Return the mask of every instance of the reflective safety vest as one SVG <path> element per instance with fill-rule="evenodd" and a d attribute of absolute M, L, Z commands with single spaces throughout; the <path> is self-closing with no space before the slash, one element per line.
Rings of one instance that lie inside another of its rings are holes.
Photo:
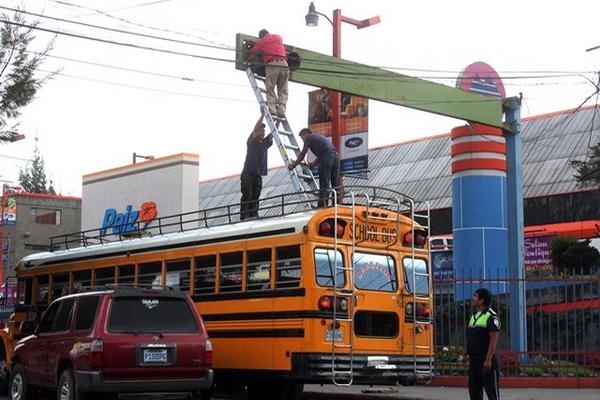
<path fill-rule="evenodd" d="M 468 327 L 473 328 L 477 327 L 486 328 L 489 318 L 493 316 L 496 317 L 497 326 L 500 330 L 500 322 L 498 317 L 497 319 L 497 313 L 490 308 L 482 313 L 475 314 L 471 316 Z"/>

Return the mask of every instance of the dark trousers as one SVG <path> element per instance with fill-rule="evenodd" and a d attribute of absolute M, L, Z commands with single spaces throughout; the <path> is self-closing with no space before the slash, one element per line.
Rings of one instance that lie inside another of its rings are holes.
<path fill-rule="evenodd" d="M 319 158 L 319 189 L 320 187 L 318 206 L 320 207 L 327 206 L 329 198 L 333 196 L 330 189 L 333 188 L 337 189 L 339 185 L 340 166 L 338 157 L 336 153 L 330 153 Z M 333 198 L 332 203 L 333 205 Z"/>
<path fill-rule="evenodd" d="M 499 391 L 498 387 L 499 375 L 499 364 L 498 359 L 495 355 L 492 360 L 492 365 L 490 371 L 484 371 L 483 365 L 485 359 L 485 355 L 481 356 L 470 356 L 469 371 L 469 390 L 470 400 L 483 400 L 483 391 L 485 390 L 488 400 L 499 400 Z"/>
<path fill-rule="evenodd" d="M 258 217 L 259 201 L 262 188 L 262 176 L 255 174 L 242 172 L 241 177 L 241 191 L 242 195 L 240 207 L 240 220 L 244 220 L 248 218 Z"/>

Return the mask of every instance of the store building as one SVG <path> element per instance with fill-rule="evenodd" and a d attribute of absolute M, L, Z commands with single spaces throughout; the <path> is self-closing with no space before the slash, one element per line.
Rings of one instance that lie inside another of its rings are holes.
<path fill-rule="evenodd" d="M 2 218 L 0 229 L 0 240 L 2 244 L 2 281 L 4 282 L 15 276 L 15 267 L 18 261 L 27 255 L 43 251 L 51 250 L 50 238 L 79 230 L 81 225 L 81 199 L 77 197 L 21 192 L 9 192 L 3 197 Z M 55 245 L 55 249 L 61 248 Z"/>

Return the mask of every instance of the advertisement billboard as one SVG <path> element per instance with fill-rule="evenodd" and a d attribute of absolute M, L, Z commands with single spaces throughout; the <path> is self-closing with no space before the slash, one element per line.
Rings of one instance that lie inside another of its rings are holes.
<path fill-rule="evenodd" d="M 16 197 L 8 197 L 5 204 L 2 208 L 2 219 L 1 223 L 5 225 L 14 225 L 16 222 Z"/>
<path fill-rule="evenodd" d="M 341 100 L 341 120 L 340 129 L 341 133 L 340 148 L 340 168 L 342 174 L 366 174 L 368 170 L 368 98 L 342 93 Z M 332 129 L 331 112 L 332 107 L 330 91 L 326 89 L 320 89 L 309 93 L 309 105 L 308 126 L 311 131 L 327 137 L 331 140 Z M 314 160 L 314 155 L 309 153 L 309 161 Z"/>

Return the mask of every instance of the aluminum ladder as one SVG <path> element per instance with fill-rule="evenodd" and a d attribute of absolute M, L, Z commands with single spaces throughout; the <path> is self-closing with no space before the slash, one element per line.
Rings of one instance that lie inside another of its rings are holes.
<path fill-rule="evenodd" d="M 350 262 L 350 266 L 338 265 L 338 251 L 339 241 L 337 228 L 338 224 L 338 209 L 337 192 L 332 190 L 334 202 L 334 247 L 333 290 L 333 312 L 332 327 L 333 333 L 332 337 L 331 360 L 331 374 L 332 382 L 337 386 L 349 386 L 353 383 L 354 371 L 354 357 L 353 350 L 355 295 L 353 262 Z M 352 226 L 355 225 L 356 217 L 355 198 L 354 193 L 350 192 L 345 196 L 351 196 L 352 218 Z M 343 333 L 342 327 L 343 323 L 347 328 L 348 336 L 347 340 L 336 341 L 336 333 L 338 329 Z M 348 289 L 338 287 L 338 273 L 348 277 Z M 338 305 L 341 304 L 341 300 L 345 300 L 347 305 L 347 310 L 338 310 Z M 352 235 L 352 255 L 354 254 L 355 246 L 355 242 L 354 235 Z"/>
<path fill-rule="evenodd" d="M 298 159 L 301 149 L 295 137 L 288 121 L 286 117 L 273 116 L 270 112 L 263 94 L 266 90 L 258 85 L 257 80 L 264 81 L 264 78 L 253 73 L 250 67 L 247 67 L 246 73 L 263 115 L 274 139 L 284 162 L 285 168 L 287 170 L 295 190 L 308 200 L 308 192 L 311 192 L 318 196 L 318 185 L 307 163 L 303 160 L 299 167 L 289 171 L 288 167 L 294 160 Z M 310 204 L 306 201 L 307 208 L 310 208 Z M 293 158 L 289 155 L 293 154 Z"/>
<path fill-rule="evenodd" d="M 432 310 L 426 320 L 418 320 L 416 314 L 416 306 L 417 302 L 425 302 L 431 307 L 432 294 L 420 295 L 416 289 L 416 284 L 417 276 L 429 280 L 429 272 L 419 272 L 415 271 L 413 263 L 412 274 L 412 282 L 413 322 L 414 326 L 413 333 L 413 371 L 417 379 L 422 378 L 426 378 L 429 383 L 433 377 L 434 370 L 433 357 L 429 357 L 429 363 L 428 368 L 420 367 L 417 362 L 417 350 L 425 350 L 428 356 L 432 353 L 433 347 L 432 338 L 430 332 L 426 333 L 427 341 L 425 345 L 417 345 L 417 329 L 426 329 L 425 326 L 432 327 L 433 323 Z M 415 212 L 415 204 L 411 200 L 411 218 L 412 224 L 411 228 L 412 236 L 412 259 L 415 260 L 415 235 L 416 221 L 418 218 L 420 227 L 425 228 L 427 232 L 430 232 L 430 209 L 429 202 L 424 202 L 426 210 L 424 214 Z M 428 251 L 430 255 L 430 247 Z"/>

